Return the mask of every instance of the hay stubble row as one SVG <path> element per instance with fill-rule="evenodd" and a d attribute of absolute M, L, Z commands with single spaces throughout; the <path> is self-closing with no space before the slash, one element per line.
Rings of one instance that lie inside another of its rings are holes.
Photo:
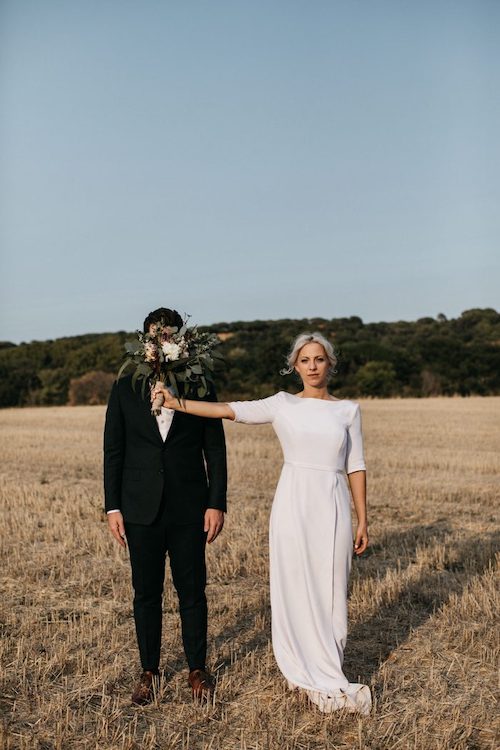
<path fill-rule="evenodd" d="M 0 433 L 2 440 L 0 575 L 1 744 L 4 748 L 32 750 L 75 749 L 283 750 L 358 749 L 467 750 L 498 747 L 496 688 L 498 588 L 495 577 L 495 557 L 499 548 L 496 509 L 500 473 L 499 398 L 373 401 L 362 403 L 369 481 L 371 548 L 353 567 L 350 602 L 350 630 L 345 666 L 349 679 L 370 682 L 374 696 L 374 714 L 364 719 L 351 715 L 321 715 L 296 694 L 288 692 L 273 659 L 270 638 L 267 531 L 270 506 L 280 468 L 281 452 L 271 428 L 226 424 L 230 475 L 229 512 L 223 536 L 209 549 L 210 665 L 219 676 L 215 705 L 193 706 L 187 689 L 176 604 L 169 573 L 164 603 L 163 678 L 156 704 L 144 709 L 133 708 L 128 699 L 138 672 L 127 556 L 109 538 L 102 516 L 101 463 L 103 408 L 90 406 L 0 411 Z"/>

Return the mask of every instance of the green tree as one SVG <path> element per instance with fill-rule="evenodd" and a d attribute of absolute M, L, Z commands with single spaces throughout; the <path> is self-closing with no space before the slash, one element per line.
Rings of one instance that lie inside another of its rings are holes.
<path fill-rule="evenodd" d="M 383 361 L 371 360 L 357 370 L 356 381 L 362 395 L 380 397 L 388 397 L 394 394 L 396 383 L 396 377 L 394 368 L 391 363 Z"/>
<path fill-rule="evenodd" d="M 434 318 L 424 317 L 414 322 L 402 321 L 364 324 L 360 317 L 329 319 L 317 318 L 224 322 L 201 329 L 222 334 L 221 352 L 226 358 L 226 369 L 216 373 L 216 386 L 220 399 L 262 397 L 281 389 L 296 390 L 297 383 L 293 376 L 283 377 L 279 374 L 292 341 L 299 332 L 319 330 L 332 343 L 340 356 L 331 388 L 340 398 L 355 398 L 361 395 L 380 396 L 397 395 L 402 396 L 500 394 L 500 314 L 490 308 L 465 310 L 458 318 L 449 320 L 441 313 Z M 116 333 L 92 334 L 16 345 L 0 341 L 0 407 L 30 404 L 63 404 L 67 402 L 70 381 L 94 371 L 116 375 L 123 357 L 123 343 L 133 335 L 120 330 Z"/>

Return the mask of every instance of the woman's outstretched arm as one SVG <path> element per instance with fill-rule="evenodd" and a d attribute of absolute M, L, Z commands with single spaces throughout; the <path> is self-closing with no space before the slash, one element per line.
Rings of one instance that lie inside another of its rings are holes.
<path fill-rule="evenodd" d="M 234 420 L 236 415 L 228 403 L 218 402 L 198 401 L 182 399 L 178 399 L 161 383 L 157 383 L 151 393 L 151 400 L 153 401 L 155 397 L 161 393 L 164 397 L 164 407 L 190 414 L 202 417 L 213 418 L 222 418 Z"/>

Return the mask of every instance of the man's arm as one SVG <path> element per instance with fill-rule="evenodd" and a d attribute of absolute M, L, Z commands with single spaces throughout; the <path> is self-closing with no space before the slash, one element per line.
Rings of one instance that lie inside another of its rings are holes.
<path fill-rule="evenodd" d="M 104 481 L 105 509 L 108 514 L 108 527 L 121 546 L 125 546 L 124 538 L 124 528 L 122 515 L 120 511 L 121 505 L 121 488 L 124 454 L 125 433 L 117 383 L 115 382 L 112 388 L 107 408 L 104 435 Z"/>
<path fill-rule="evenodd" d="M 208 533 L 207 542 L 212 542 L 221 531 L 224 521 L 224 514 L 227 508 L 226 504 L 227 486 L 227 466 L 225 437 L 221 419 L 205 418 L 203 450 L 207 468 L 209 487 L 208 507 L 205 516 L 205 529 Z M 216 401 L 215 391 L 212 391 L 206 399 L 210 401 Z"/>

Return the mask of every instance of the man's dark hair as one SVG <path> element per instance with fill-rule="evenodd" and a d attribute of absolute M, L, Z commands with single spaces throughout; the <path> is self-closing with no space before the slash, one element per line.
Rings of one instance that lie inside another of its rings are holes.
<path fill-rule="evenodd" d="M 156 324 L 161 323 L 166 326 L 181 328 L 183 324 L 183 320 L 177 310 L 173 310 L 166 308 L 158 308 L 148 314 L 144 321 L 143 328 L 144 333 L 148 333 L 151 324 Z"/>

